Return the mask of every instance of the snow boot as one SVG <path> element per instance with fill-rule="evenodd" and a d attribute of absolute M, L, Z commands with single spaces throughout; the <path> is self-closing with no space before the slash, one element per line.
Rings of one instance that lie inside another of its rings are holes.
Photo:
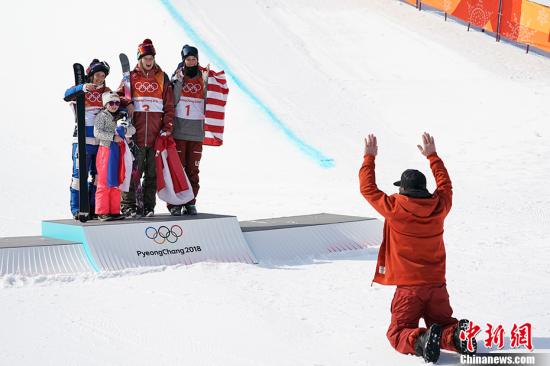
<path fill-rule="evenodd" d="M 116 220 L 121 220 L 126 218 L 126 216 L 121 214 L 112 214 L 111 216 L 111 220 L 115 221 Z"/>
<path fill-rule="evenodd" d="M 111 221 L 112 220 L 112 216 L 107 214 L 99 214 L 98 217 L 99 221 L 103 222 L 107 221 Z"/>
<path fill-rule="evenodd" d="M 125 208 L 122 213 L 125 217 L 130 218 L 137 218 L 141 217 L 135 208 L 129 207 L 127 208 Z"/>
<path fill-rule="evenodd" d="M 423 357 L 426 362 L 431 362 L 436 363 L 439 358 L 440 354 L 440 341 L 442 333 L 442 329 L 440 325 L 436 324 L 432 324 L 427 331 L 423 333 L 418 336 L 415 342 L 414 348 L 416 352 L 419 356 Z"/>
<path fill-rule="evenodd" d="M 173 216 L 181 216 L 182 214 L 182 206 L 180 205 L 175 205 L 170 208 L 170 215 Z"/>
<path fill-rule="evenodd" d="M 471 355 L 477 353 L 477 342 L 475 338 L 472 338 L 473 351 L 468 350 L 468 339 L 462 340 L 460 336 L 461 331 L 467 332 L 469 327 L 470 321 L 466 319 L 461 319 L 458 323 L 453 335 L 453 341 L 458 353 Z"/>
<path fill-rule="evenodd" d="M 198 213 L 195 205 L 187 204 L 186 206 L 185 204 L 186 214 L 189 215 L 197 215 L 197 213 Z"/>
<path fill-rule="evenodd" d="M 149 209 L 145 208 L 143 213 L 143 217 L 153 217 L 154 215 L 154 211 L 153 209 Z"/>

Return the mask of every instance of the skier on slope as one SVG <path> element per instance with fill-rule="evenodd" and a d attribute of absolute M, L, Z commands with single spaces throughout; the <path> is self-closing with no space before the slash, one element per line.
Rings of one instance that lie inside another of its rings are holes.
<path fill-rule="evenodd" d="M 134 217 L 141 215 L 149 217 L 154 215 L 154 210 L 156 203 L 156 184 L 155 143 L 157 137 L 162 133 L 170 135 L 173 127 L 174 107 L 172 86 L 168 77 L 162 70 L 155 60 L 156 52 L 151 39 L 145 39 L 138 47 L 138 63 L 130 75 L 130 80 L 132 92 L 132 101 L 124 101 L 124 106 L 128 105 L 128 110 L 132 117 L 133 124 L 136 128 L 136 132 L 133 138 L 137 146 L 137 153 L 135 157 L 138 163 L 140 177 L 144 174 L 143 185 L 143 195 L 144 213 L 137 213 L 135 186 L 133 180 L 130 186 L 130 192 L 122 192 L 122 209 L 125 216 Z M 118 91 L 118 95 L 124 95 L 122 84 Z"/>
<path fill-rule="evenodd" d="M 473 352 L 468 351 L 467 342 L 459 337 L 462 330 L 468 329 L 470 321 L 463 319 L 459 321 L 453 317 L 446 286 L 445 271 L 446 256 L 443 238 L 444 220 L 452 206 L 452 184 L 446 168 L 436 152 L 434 140 L 428 133 L 423 133 L 423 146 L 418 145 L 419 150 L 429 160 L 431 169 L 436 180 L 437 188 L 432 195 L 426 188 L 426 178 L 420 171 L 408 169 L 401 176 L 401 180 L 394 183 L 399 189 L 399 194 L 387 195 L 377 188 L 375 177 L 375 158 L 378 149 L 376 137 L 371 134 L 365 141 L 364 161 L 359 172 L 360 190 L 363 196 L 385 219 L 382 243 L 379 252 L 375 275 L 373 281 L 385 285 L 398 285 L 391 306 L 392 317 L 387 336 L 391 344 L 397 351 L 407 354 L 415 354 L 424 358 L 426 362 L 437 362 L 441 348 L 463 354 L 475 353 L 477 346 L 473 338 Z M 422 316 L 428 329 L 419 327 L 419 320 Z"/>
<path fill-rule="evenodd" d="M 68 89 L 65 93 L 64 100 L 70 102 L 74 108 L 76 98 L 79 93 L 85 92 L 85 114 L 86 136 L 86 158 L 88 174 L 91 179 L 89 186 L 90 218 L 94 218 L 96 182 L 96 158 L 99 142 L 94 136 L 94 119 L 103 106 L 101 97 L 102 93 L 110 90 L 105 84 L 106 76 L 109 74 L 110 68 L 107 62 L 93 59 L 86 71 L 86 79 L 87 83 L 74 86 Z M 73 135 L 72 158 L 72 178 L 70 188 L 70 207 L 73 217 L 78 221 L 79 205 L 79 185 L 78 152 L 77 127 L 75 119 L 75 126 Z"/>
<path fill-rule="evenodd" d="M 173 135 L 181 162 L 190 181 L 195 198 L 186 204 L 184 213 L 191 215 L 197 215 L 197 210 L 195 204 L 197 195 L 200 187 L 199 182 L 199 165 L 202 155 L 204 137 L 205 105 L 208 76 L 208 69 L 200 66 L 198 60 L 199 56 L 197 48 L 188 45 L 184 45 L 181 52 L 182 61 L 178 66 L 172 77 L 176 107 Z M 168 208 L 172 216 L 181 216 L 183 205 L 169 205 Z"/>

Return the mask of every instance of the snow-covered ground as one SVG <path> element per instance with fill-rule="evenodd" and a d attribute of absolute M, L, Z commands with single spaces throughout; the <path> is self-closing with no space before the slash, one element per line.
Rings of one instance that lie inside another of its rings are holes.
<path fill-rule="evenodd" d="M 550 350 L 550 273 L 547 247 L 550 242 L 550 122 L 550 60 L 494 40 L 429 12 L 420 12 L 399 2 L 386 0 L 294 1 L 263 0 L 207 1 L 175 0 L 173 5 L 217 55 L 200 53 L 202 65 L 220 58 L 237 80 L 231 81 L 224 147 L 207 148 L 202 160 L 199 211 L 237 215 L 240 220 L 323 212 L 368 216 L 377 216 L 358 193 L 357 173 L 362 160 L 363 136 L 372 131 L 379 137 L 378 183 L 387 193 L 396 191 L 392 184 L 404 169 L 414 166 L 429 175 L 428 164 L 415 148 L 423 131 L 431 132 L 454 182 L 454 207 L 446 222 L 447 279 L 455 314 L 482 323 L 503 324 L 508 331 L 513 323 L 533 323 L 535 348 Z M 8 276 L 1 279 L 0 302 L 0 365 L 367 365 L 422 364 L 420 359 L 395 353 L 385 338 L 393 287 L 370 286 L 376 253 L 357 252 L 330 256 L 321 261 L 274 266 L 209 263 L 99 275 L 27 278 Z M 182 44 L 195 42 L 160 1 L 96 1 L 92 3 L 63 1 L 3 4 L 0 12 L 2 103 L 0 204 L 0 236 L 39 235 L 41 219 L 69 218 L 68 197 L 71 163 L 72 115 L 61 95 L 73 82 L 70 64 L 77 61 L 87 64 L 95 57 L 109 61 L 113 69 L 107 85 L 117 87 L 121 74 L 116 55 L 122 51 L 133 57 L 138 44 L 147 36 L 155 43 L 158 63 L 170 73 L 177 64 Z M 300 150 L 235 82 L 241 82 L 305 142 L 335 160 L 334 168 L 324 168 Z M 440 363 L 458 362 L 458 357 L 444 353 Z"/>

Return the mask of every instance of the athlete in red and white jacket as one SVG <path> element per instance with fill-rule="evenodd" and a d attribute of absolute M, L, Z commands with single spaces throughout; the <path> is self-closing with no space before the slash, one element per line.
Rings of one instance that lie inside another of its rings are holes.
<path fill-rule="evenodd" d="M 174 95 L 176 106 L 173 135 L 181 162 L 191 184 L 195 198 L 186 204 L 184 213 L 191 215 L 197 215 L 197 210 L 195 204 L 197 195 L 200 187 L 199 182 L 199 166 L 202 155 L 204 136 L 205 106 L 208 76 L 208 69 L 200 66 L 198 62 L 198 49 L 192 46 L 185 45 L 181 52 L 182 60 L 173 75 Z M 183 206 L 168 205 L 171 215 L 178 216 L 182 214 Z"/>
<path fill-rule="evenodd" d="M 138 215 L 153 216 L 156 203 L 156 189 L 155 142 L 157 137 L 162 133 L 170 135 L 173 129 L 174 107 L 172 86 L 168 77 L 155 62 L 156 51 L 150 39 L 146 39 L 138 47 L 138 63 L 130 75 L 130 80 L 132 91 L 132 101 L 123 100 L 123 105 L 127 105 L 137 132 L 133 138 L 138 147 L 136 157 L 140 173 L 144 175 L 143 184 L 143 193 L 144 213 L 137 213 L 137 209 L 135 193 L 135 186 L 133 182 L 130 187 L 130 191 L 122 194 L 122 210 L 128 216 L 134 217 Z M 120 96 L 124 95 L 122 83 L 117 91 Z"/>

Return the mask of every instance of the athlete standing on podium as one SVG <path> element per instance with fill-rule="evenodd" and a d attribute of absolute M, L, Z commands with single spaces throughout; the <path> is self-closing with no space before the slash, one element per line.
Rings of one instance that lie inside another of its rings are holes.
<path fill-rule="evenodd" d="M 86 71 L 86 79 L 87 83 L 74 86 L 66 90 L 64 100 L 72 103 L 74 108 L 75 101 L 78 94 L 84 92 L 85 98 L 86 149 L 86 168 L 91 179 L 89 186 L 90 217 L 94 219 L 97 168 L 96 170 L 96 157 L 98 150 L 98 141 L 94 135 L 94 119 L 103 106 L 101 94 L 110 90 L 105 84 L 106 76 L 109 74 L 110 68 L 107 62 L 93 59 Z M 72 158 L 72 178 L 70 188 L 70 208 L 73 217 L 77 220 L 79 211 L 79 177 L 78 154 L 77 125 L 75 124 L 73 135 Z"/>
<path fill-rule="evenodd" d="M 176 113 L 173 134 L 180 159 L 191 184 L 195 198 L 186 204 L 184 213 L 191 215 L 197 215 L 197 210 L 195 204 L 197 195 L 200 187 L 199 182 L 199 166 L 202 155 L 204 137 L 205 105 L 208 76 L 208 68 L 201 67 L 198 62 L 199 56 L 197 48 L 185 44 L 181 52 L 182 60 L 173 75 L 174 97 L 176 105 Z M 171 215 L 177 216 L 182 215 L 183 205 L 168 205 Z"/>
<path fill-rule="evenodd" d="M 138 47 L 138 63 L 135 68 L 130 74 L 130 80 L 132 92 L 132 101 L 123 100 L 124 105 L 128 105 L 128 110 L 132 117 L 136 132 L 133 138 L 137 146 L 136 158 L 140 175 L 144 174 L 143 185 L 143 193 L 144 213 L 137 213 L 135 186 L 132 181 L 129 192 L 122 193 L 121 205 L 123 213 L 129 217 L 136 217 L 140 215 L 148 217 L 153 216 L 156 203 L 156 179 L 155 144 L 156 138 L 162 133 L 170 136 L 173 128 L 174 106 L 172 86 L 168 77 L 155 61 L 156 52 L 151 39 L 145 39 Z M 119 95 L 123 95 L 123 85 L 118 90 Z"/>

